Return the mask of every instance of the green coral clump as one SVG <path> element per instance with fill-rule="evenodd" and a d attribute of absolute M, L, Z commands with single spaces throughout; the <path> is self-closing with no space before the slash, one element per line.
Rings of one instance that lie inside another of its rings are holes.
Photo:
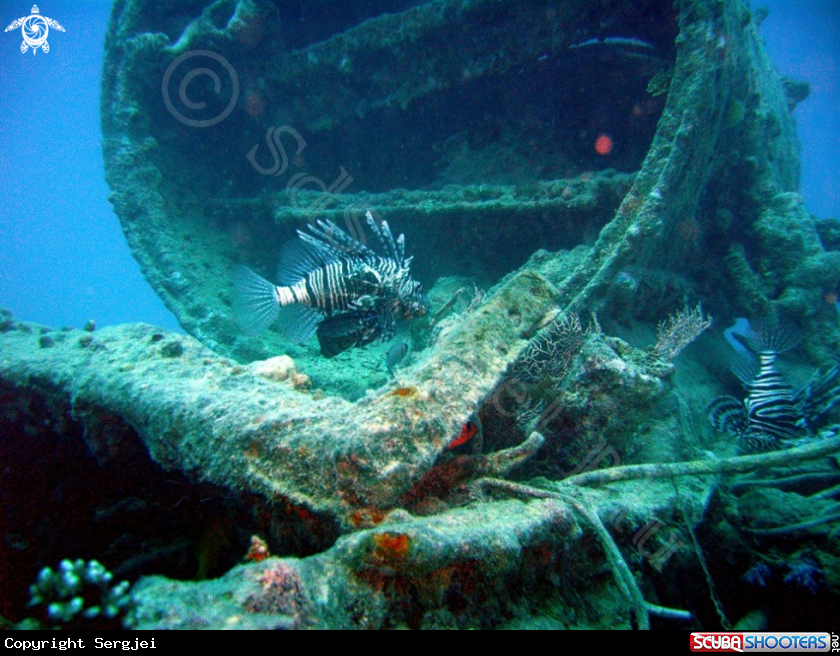
<path fill-rule="evenodd" d="M 30 606 L 45 605 L 48 619 L 62 623 L 67 623 L 77 618 L 90 620 L 101 617 L 113 619 L 126 607 L 130 599 L 127 593 L 130 585 L 127 580 L 110 587 L 114 575 L 95 559 L 88 562 L 80 559 L 73 561 L 66 559 L 61 561 L 57 570 L 47 567 L 42 569 L 35 582 L 30 588 Z"/>

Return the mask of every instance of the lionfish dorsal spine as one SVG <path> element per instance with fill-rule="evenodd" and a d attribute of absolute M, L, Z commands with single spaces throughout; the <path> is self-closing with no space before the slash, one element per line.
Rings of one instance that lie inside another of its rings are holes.
<path fill-rule="evenodd" d="M 401 265 L 403 259 L 398 250 L 389 227 L 387 221 L 383 220 L 378 224 L 369 209 L 366 213 L 366 219 L 369 226 L 376 237 L 384 254 L 388 257 Z M 400 235 L 401 240 L 404 235 Z"/>
<path fill-rule="evenodd" d="M 332 222 L 328 220 L 324 221 L 318 220 L 316 225 L 309 224 L 311 235 L 298 230 L 298 234 L 305 243 L 321 251 L 332 260 L 343 256 L 360 257 L 374 257 L 374 253 L 362 243 L 348 235 Z"/>
<path fill-rule="evenodd" d="M 406 267 L 405 258 L 405 241 L 404 234 L 400 234 L 397 239 L 396 243 L 397 243 L 398 258 L 401 263 Z"/>

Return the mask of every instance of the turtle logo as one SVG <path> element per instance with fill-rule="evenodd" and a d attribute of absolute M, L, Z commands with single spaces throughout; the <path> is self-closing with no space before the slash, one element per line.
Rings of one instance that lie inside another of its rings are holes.
<path fill-rule="evenodd" d="M 17 19 L 6 28 L 5 33 L 20 27 L 22 32 L 23 42 L 20 47 L 22 53 L 26 53 L 31 46 L 34 55 L 38 48 L 42 48 L 45 53 L 49 53 L 49 46 L 47 39 L 50 27 L 62 32 L 66 31 L 57 21 L 40 15 L 37 5 L 34 4 L 31 15 Z"/>

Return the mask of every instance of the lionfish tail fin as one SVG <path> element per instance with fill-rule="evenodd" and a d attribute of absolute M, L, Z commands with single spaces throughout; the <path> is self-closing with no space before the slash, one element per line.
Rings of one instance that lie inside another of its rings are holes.
<path fill-rule="evenodd" d="M 280 307 L 276 297 L 275 286 L 245 266 L 237 266 L 234 273 L 233 319 L 236 323 L 246 334 L 254 336 L 264 332 L 278 318 Z"/>
<path fill-rule="evenodd" d="M 755 327 L 751 326 L 746 338 L 747 344 L 754 353 L 772 353 L 777 355 L 796 347 L 802 339 L 801 330 L 794 324 L 788 321 L 782 320 L 772 321 L 755 321 Z"/>

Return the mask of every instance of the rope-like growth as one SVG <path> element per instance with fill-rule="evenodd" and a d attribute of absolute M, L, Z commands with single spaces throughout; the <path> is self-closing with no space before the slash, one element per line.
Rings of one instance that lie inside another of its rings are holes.
<path fill-rule="evenodd" d="M 559 483 L 564 485 L 587 486 L 643 478 L 672 478 L 682 476 L 699 476 L 749 472 L 760 468 L 780 466 L 821 457 L 840 451 L 840 435 L 836 435 L 801 447 L 761 454 L 741 456 L 711 460 L 704 460 L 670 463 L 628 465 L 586 472 L 569 477 Z"/>
<path fill-rule="evenodd" d="M 840 521 L 840 511 L 827 515 L 818 517 L 807 521 L 794 524 L 769 528 L 745 528 L 745 530 L 753 534 L 761 536 L 782 535 L 812 528 L 819 525 L 836 521 Z"/>
<path fill-rule="evenodd" d="M 483 478 L 476 481 L 475 487 L 495 489 L 517 497 L 558 500 L 569 505 L 592 526 L 604 549 L 608 563 L 622 593 L 632 606 L 640 628 L 650 628 L 649 614 L 689 620 L 692 616 L 686 611 L 664 608 L 646 602 L 630 569 L 620 550 L 598 515 L 575 498 L 574 487 L 646 478 L 673 478 L 681 476 L 700 476 L 753 471 L 762 468 L 814 459 L 840 451 L 840 437 L 835 430 L 832 437 L 804 446 L 788 450 L 756 455 L 740 456 L 716 460 L 619 466 L 575 475 L 555 483 L 555 490 L 535 487 L 495 478 Z M 833 515 L 793 526 L 751 531 L 763 535 L 780 534 L 839 519 L 840 515 Z M 729 624 L 713 593 L 713 598 L 724 625 Z M 534 431 L 528 439 L 541 444 L 542 435 Z M 699 555 L 699 546 L 689 526 L 689 532 Z M 701 563 L 711 586 L 711 577 L 701 557 Z"/>

